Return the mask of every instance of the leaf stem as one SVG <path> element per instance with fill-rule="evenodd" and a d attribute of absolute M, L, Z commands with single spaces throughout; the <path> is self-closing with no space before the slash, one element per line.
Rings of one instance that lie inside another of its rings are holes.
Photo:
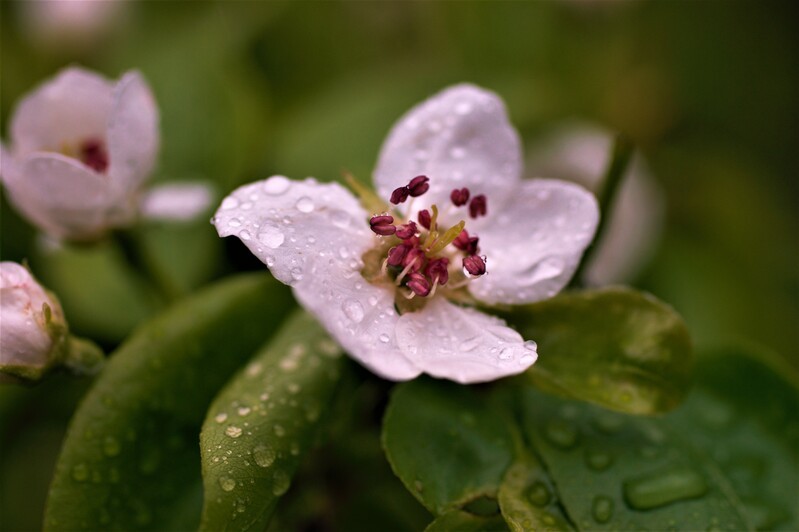
<path fill-rule="evenodd" d="M 576 271 L 569 285 L 573 288 L 582 285 L 582 278 L 588 265 L 594 257 L 599 244 L 602 240 L 607 229 L 607 225 L 621 184 L 625 175 L 634 151 L 634 144 L 620 133 L 615 139 L 610 160 L 601 183 L 601 187 L 596 193 L 600 211 L 600 218 L 595 237 L 584 253 Z"/>

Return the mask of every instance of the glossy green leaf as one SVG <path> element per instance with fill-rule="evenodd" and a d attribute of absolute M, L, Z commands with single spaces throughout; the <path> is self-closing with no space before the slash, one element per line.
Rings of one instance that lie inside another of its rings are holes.
<path fill-rule="evenodd" d="M 72 419 L 51 486 L 45 519 L 45 530 L 99 530 L 167 528 L 193 528 L 199 520 L 199 505 L 191 512 L 180 507 L 198 499 L 192 487 L 199 482 L 200 466 L 197 438 L 203 418 L 214 395 L 229 377 L 276 328 L 290 303 L 289 291 L 265 273 L 236 277 L 213 286 L 182 302 L 144 325 L 113 355 Z M 193 524 L 176 520 L 177 515 L 193 515 Z"/>
<path fill-rule="evenodd" d="M 451 510 L 434 520 L 425 530 L 425 532 L 450 532 L 454 531 L 463 532 L 497 532 L 509 530 L 501 515 L 484 516 L 472 514 L 461 510 Z"/>
<path fill-rule="evenodd" d="M 500 487 L 498 499 L 506 523 L 513 532 L 524 532 L 538 530 L 568 531 L 574 529 L 562 511 L 557 493 L 542 463 L 531 452 L 527 451 L 518 457 L 507 471 Z"/>
<path fill-rule="evenodd" d="M 795 373 L 789 368 L 775 366 L 735 350 L 723 350 L 697 359 L 697 389 L 689 397 L 684 406 L 668 416 L 667 422 L 692 442 L 706 451 L 727 476 L 742 502 L 750 521 L 758 530 L 799 530 L 799 511 L 796 504 L 797 487 L 799 483 L 799 394 Z"/>
<path fill-rule="evenodd" d="M 342 352 L 313 317 L 303 312 L 293 315 L 276 337 L 241 371 L 235 376 L 215 399 L 207 415 L 200 438 L 205 495 L 201 530 L 264 530 L 280 498 L 287 492 L 303 454 L 311 447 L 320 422 L 330 403 L 341 373 Z"/>
<path fill-rule="evenodd" d="M 480 390 L 443 381 L 422 378 L 396 386 L 384 418 L 382 440 L 389 462 L 408 490 L 427 508 L 435 514 L 440 515 L 483 496 L 495 497 L 503 474 L 512 460 L 512 444 L 510 432 L 502 411 L 495 409 Z"/>
<path fill-rule="evenodd" d="M 595 530 L 667 529 L 690 530 L 751 530 L 742 506 L 731 485 L 717 466 L 705 456 L 705 451 L 691 444 L 682 432 L 671 429 L 664 421 L 620 415 L 585 403 L 563 400 L 528 389 L 520 393 L 524 433 L 541 457 L 570 521 L 579 528 Z"/>
<path fill-rule="evenodd" d="M 537 387 L 546 391 L 599 404 L 623 412 L 649 414 L 667 411 L 679 405 L 689 387 L 693 359 L 690 338 L 683 321 L 673 309 L 650 295 L 627 288 L 614 287 L 564 294 L 523 308 L 508 318 L 525 337 L 538 343 L 539 360 L 526 374 Z"/>

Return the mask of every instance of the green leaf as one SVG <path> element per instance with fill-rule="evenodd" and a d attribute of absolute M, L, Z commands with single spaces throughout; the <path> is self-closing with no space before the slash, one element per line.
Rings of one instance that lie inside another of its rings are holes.
<path fill-rule="evenodd" d="M 720 529 L 729 530 L 751 530 L 744 511 L 729 482 L 716 465 L 699 449 L 690 443 L 682 432 L 673 430 L 663 421 L 619 415 L 585 403 L 563 400 L 542 394 L 529 388 L 521 392 L 521 406 L 524 433 L 539 454 L 554 483 L 559 498 L 571 522 L 580 528 L 595 530 L 619 529 L 692 530 Z"/>
<path fill-rule="evenodd" d="M 565 531 L 574 530 L 561 508 L 557 494 L 547 473 L 540 461 L 528 451 L 522 454 L 507 471 L 499 491 L 499 504 L 507 524 L 513 532 L 523 532 L 537 530 L 550 530 Z"/>
<path fill-rule="evenodd" d="M 675 311 L 650 295 L 627 288 L 614 287 L 564 294 L 521 309 L 508 318 L 525 337 L 538 342 L 539 361 L 525 374 L 539 389 L 565 396 L 592 402 L 620 411 L 639 414 L 649 414 L 667 411 L 678 405 L 689 387 L 692 365 L 691 343 L 685 324 Z"/>
<path fill-rule="evenodd" d="M 234 377 L 216 398 L 207 415 L 200 438 L 205 495 L 201 530 L 265 530 L 279 499 L 287 492 L 301 458 L 311 446 L 322 416 L 328 408 L 341 372 L 341 350 L 311 316 L 305 313 L 297 313 L 287 322 L 276 337 L 241 371 Z"/>
<path fill-rule="evenodd" d="M 396 386 L 384 418 L 382 440 L 389 462 L 408 490 L 427 508 L 435 514 L 440 515 L 483 496 L 495 497 L 504 472 L 512 460 L 512 441 L 508 426 L 501 412 L 493 408 L 479 390 L 442 381 L 422 378 Z"/>
<path fill-rule="evenodd" d="M 698 358 L 698 387 L 682 407 L 667 418 L 668 423 L 696 445 L 706 450 L 730 480 L 743 504 L 750 521 L 759 530 L 799 530 L 799 512 L 796 505 L 796 488 L 799 481 L 799 393 L 792 369 L 775 366 L 736 350 L 727 349 Z"/>
<path fill-rule="evenodd" d="M 449 532 L 453 531 L 464 532 L 495 532 L 509 530 L 501 515 L 485 516 L 477 515 L 459 510 L 451 510 L 434 520 L 425 530 L 425 532 Z"/>
<path fill-rule="evenodd" d="M 289 291 L 265 273 L 239 277 L 219 283 L 186 300 L 144 325 L 112 355 L 107 365 L 73 417 L 55 472 L 45 516 L 45 530 L 147 529 L 157 527 L 177 526 L 173 516 L 188 513 L 178 508 L 187 497 L 197 499 L 189 488 L 199 481 L 200 469 L 197 435 L 211 399 L 227 379 L 276 327 L 290 304 Z M 198 506 L 195 511 L 195 527 L 199 517 Z M 180 527 L 193 527 L 184 521 Z"/>

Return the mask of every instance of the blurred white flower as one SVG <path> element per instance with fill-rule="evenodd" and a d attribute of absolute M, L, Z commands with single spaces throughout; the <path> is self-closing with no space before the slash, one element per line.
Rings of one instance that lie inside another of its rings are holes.
<path fill-rule="evenodd" d="M 665 208 L 663 194 L 657 182 L 650 173 L 643 159 L 639 154 L 634 154 L 610 212 L 601 214 L 609 217 L 606 228 L 584 273 L 583 281 L 588 285 L 597 286 L 631 281 L 650 257 L 659 239 Z M 571 123 L 562 126 L 535 144 L 527 159 L 527 176 L 534 177 L 540 175 L 550 175 L 575 182 L 596 193 L 602 185 L 602 181 L 609 161 L 613 138 L 611 133 L 598 127 L 581 123 Z"/>
<path fill-rule="evenodd" d="M 128 2 L 117 0 L 26 0 L 18 3 L 20 19 L 26 35 L 36 42 L 57 52 L 61 49 L 73 50 L 89 48 L 110 34 L 128 6 Z"/>
<path fill-rule="evenodd" d="M 0 371 L 33 378 L 40 375 L 50 366 L 62 357 L 67 329 L 60 303 L 37 282 L 26 268 L 14 262 L 1 262 L 0 270 Z"/>
<path fill-rule="evenodd" d="M 185 182 L 183 183 L 167 183 L 151 187 L 144 195 L 140 204 L 140 211 L 142 216 L 150 220 L 163 221 L 189 221 L 195 219 L 200 215 L 208 210 L 215 198 L 213 187 L 209 183 L 195 182 Z"/>
<path fill-rule="evenodd" d="M 537 358 L 535 342 L 526 341 L 502 320 L 465 305 L 529 303 L 551 297 L 568 283 L 599 222 L 595 197 L 575 184 L 553 180 L 521 180 L 522 161 L 519 137 L 508 120 L 504 104 L 495 94 L 471 85 L 459 85 L 443 91 L 412 109 L 394 126 L 382 148 L 374 177 L 378 195 L 391 201 L 391 208 L 367 190 L 359 190 L 368 210 L 348 191 L 337 183 L 321 184 L 312 179 L 294 182 L 280 175 L 241 187 L 224 199 L 213 220 L 220 236 L 236 235 L 266 265 L 277 279 L 292 286 L 296 297 L 327 329 L 352 357 L 379 375 L 392 380 L 407 380 L 423 373 L 464 383 L 488 381 L 525 371 Z"/>
<path fill-rule="evenodd" d="M 138 207 L 137 193 L 152 169 L 159 145 L 158 110 L 148 85 L 137 71 L 128 72 L 117 82 L 112 82 L 94 73 L 78 68 L 68 68 L 37 88 L 19 103 L 12 117 L 10 128 L 11 146 L 3 147 L 0 162 L 0 174 L 14 206 L 30 221 L 51 236 L 74 240 L 90 240 L 113 228 L 128 225 L 133 221 Z"/>

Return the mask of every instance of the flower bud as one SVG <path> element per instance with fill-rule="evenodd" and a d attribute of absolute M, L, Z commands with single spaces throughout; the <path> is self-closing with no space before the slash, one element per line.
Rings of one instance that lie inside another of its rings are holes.
<path fill-rule="evenodd" d="M 60 303 L 37 282 L 26 268 L 13 262 L 1 262 L 0 268 L 0 307 L 2 318 L 0 325 L 0 371 L 16 376 L 31 379 L 37 379 L 50 367 L 61 359 L 64 353 L 67 329 Z"/>

